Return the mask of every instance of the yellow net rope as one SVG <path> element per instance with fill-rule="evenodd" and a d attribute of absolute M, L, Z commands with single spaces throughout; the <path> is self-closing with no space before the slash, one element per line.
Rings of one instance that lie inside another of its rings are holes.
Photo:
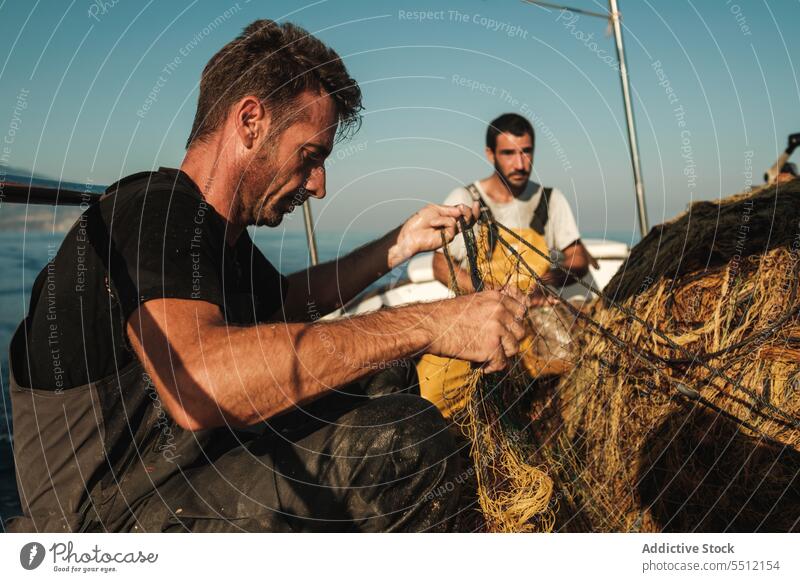
<path fill-rule="evenodd" d="M 800 527 L 800 263 L 800 180 L 717 201 L 696 203 L 683 215 L 655 229 L 636 247 L 600 299 L 583 310 L 572 307 L 573 368 L 558 381 L 531 381 L 518 364 L 504 375 L 485 375 L 474 369 L 458 397 L 465 400 L 464 414 L 457 418 L 471 443 L 478 484 L 478 500 L 489 531 L 797 531 Z M 532 422 L 526 431 L 513 426 L 509 406 L 524 392 L 533 392 Z M 488 267 L 478 254 L 477 268 L 485 273 Z"/>

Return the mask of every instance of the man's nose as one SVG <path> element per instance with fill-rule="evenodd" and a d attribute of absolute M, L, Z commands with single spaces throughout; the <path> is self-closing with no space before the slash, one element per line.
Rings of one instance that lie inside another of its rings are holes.
<path fill-rule="evenodd" d="M 523 152 L 519 152 L 515 159 L 516 165 L 516 169 L 526 171 L 530 169 L 531 164 L 531 160 L 529 156 Z"/>
<path fill-rule="evenodd" d="M 306 182 L 304 187 L 310 196 L 320 199 L 324 198 L 326 194 L 326 175 L 324 166 L 318 166 L 312 170 Z"/>

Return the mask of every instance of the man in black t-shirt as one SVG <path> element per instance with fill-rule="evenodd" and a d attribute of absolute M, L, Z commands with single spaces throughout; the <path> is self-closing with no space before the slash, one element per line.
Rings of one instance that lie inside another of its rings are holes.
<path fill-rule="evenodd" d="M 65 238 L 61 248 L 37 279 L 31 295 L 37 300 L 30 313 L 27 335 L 28 357 L 19 359 L 17 373 L 26 385 L 54 391 L 79 386 L 111 375 L 134 359 L 123 324 L 141 304 L 151 299 L 174 298 L 201 300 L 219 306 L 228 322 L 242 324 L 266 321 L 280 309 L 288 283 L 253 244 L 246 229 L 232 246 L 225 244 L 226 223 L 205 201 L 199 189 L 186 174 L 178 170 L 162 168 L 157 172 L 136 173 L 111 186 L 105 199 L 83 214 Z M 109 307 L 108 284 L 113 281 L 120 298 Z M 53 353 L 57 353 L 61 372 L 53 374 Z M 106 282 L 108 269 L 114 270 Z"/>
<path fill-rule="evenodd" d="M 336 135 L 357 123 L 361 92 L 334 51 L 294 25 L 257 20 L 212 58 L 203 72 L 196 116 L 181 169 L 135 174 L 111 186 L 103 198 L 83 214 L 34 284 L 29 314 L 12 339 L 11 355 L 15 458 L 24 514 L 9 527 L 18 531 L 417 531 L 447 529 L 456 504 L 458 459 L 444 420 L 432 406 L 398 382 L 381 397 L 353 385 L 374 370 L 425 352 L 482 363 L 488 371 L 500 371 L 519 348 L 526 306 L 518 294 L 492 291 L 435 303 L 414 305 L 328 322 L 317 321 L 415 253 L 434 250 L 454 237 L 458 217 L 473 221 L 479 208 L 428 205 L 390 233 L 338 260 L 284 278 L 254 246 L 247 233 L 247 225 L 273 226 L 307 198 L 325 196 L 325 164 Z"/>

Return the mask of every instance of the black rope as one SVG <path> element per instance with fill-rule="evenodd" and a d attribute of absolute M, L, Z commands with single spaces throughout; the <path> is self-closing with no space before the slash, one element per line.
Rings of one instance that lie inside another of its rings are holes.
<path fill-rule="evenodd" d="M 472 227 L 468 227 L 463 216 L 459 216 L 458 221 L 463 237 L 467 255 L 470 271 L 470 275 L 473 288 L 476 292 L 482 291 L 484 286 L 480 271 L 478 267 L 477 256 L 477 245 Z"/>

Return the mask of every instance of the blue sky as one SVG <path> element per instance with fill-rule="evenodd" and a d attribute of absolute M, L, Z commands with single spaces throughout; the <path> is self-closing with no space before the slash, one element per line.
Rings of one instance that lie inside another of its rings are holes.
<path fill-rule="evenodd" d="M 99 0 L 0 2 L 0 139 L 11 138 L 2 162 L 70 181 L 108 183 L 124 175 L 162 165 L 179 166 L 194 112 L 199 74 L 210 56 L 255 18 L 292 19 L 335 48 L 362 86 L 366 108 L 361 132 L 336 150 L 329 165 L 328 198 L 313 202 L 319 229 L 372 231 L 391 228 L 425 201 L 439 201 L 454 187 L 490 173 L 482 151 L 486 123 L 504 111 L 517 111 L 535 119 L 539 135 L 533 167 L 540 181 L 560 188 L 570 198 L 582 231 L 635 231 L 632 183 L 618 75 L 613 66 L 614 46 L 603 19 L 572 17 L 517 1 L 407 2 L 316 1 L 163 1 Z M 637 118 L 650 221 L 655 224 L 680 212 L 690 200 L 708 199 L 742 190 L 750 178 L 755 184 L 784 147 L 787 133 L 800 131 L 800 90 L 797 67 L 800 41 L 791 31 L 797 20 L 798 1 L 620 1 Z M 571 5 L 601 12 L 607 4 L 589 0 L 572 0 Z M 300 228 L 299 215 L 287 221 L 287 229 Z M 430 12 L 423 21 L 413 13 Z"/>

